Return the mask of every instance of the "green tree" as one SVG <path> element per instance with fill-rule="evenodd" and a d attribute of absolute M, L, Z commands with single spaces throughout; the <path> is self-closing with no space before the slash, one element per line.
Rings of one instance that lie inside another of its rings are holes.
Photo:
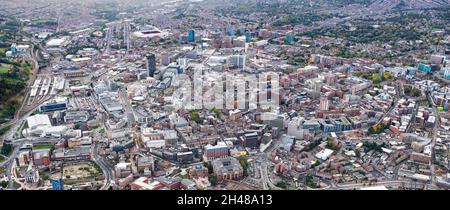
<path fill-rule="evenodd" d="M 80 129 L 81 128 L 81 124 L 79 123 L 77 123 L 74 125 L 74 129 Z"/>
<path fill-rule="evenodd" d="M 203 165 L 208 169 L 208 173 L 211 174 L 213 173 L 213 168 L 211 163 L 209 162 L 204 162 Z"/>
<path fill-rule="evenodd" d="M 1 149 L 0 154 L 7 156 L 12 152 L 13 148 L 14 147 L 10 144 L 6 143 L 4 143 Z"/>
<path fill-rule="evenodd" d="M 314 141 L 306 146 L 303 150 L 303 151 L 307 151 L 307 152 L 311 151 L 319 145 L 322 141 L 321 139 L 318 139 Z"/>
<path fill-rule="evenodd" d="M 383 73 L 383 80 L 388 80 L 392 78 L 393 77 L 391 72 L 386 71 L 386 72 Z"/>
<path fill-rule="evenodd" d="M 239 162 L 243 169 L 243 176 L 248 176 L 248 164 L 247 159 L 243 158 L 241 158 L 240 157 Z"/>
<path fill-rule="evenodd" d="M 220 117 L 220 112 L 215 106 L 212 110 L 212 111 L 218 119 L 219 115 Z"/>
<path fill-rule="evenodd" d="M 201 121 L 199 114 L 197 111 L 192 111 L 191 114 L 191 119 L 197 123 L 199 124 Z"/>
<path fill-rule="evenodd" d="M 328 137 L 326 147 L 333 150 L 339 150 L 339 148 L 340 148 L 338 144 L 335 144 L 333 139 L 329 138 Z"/>
<path fill-rule="evenodd" d="M 372 126 L 368 129 L 368 133 L 371 134 L 378 134 L 382 133 L 386 128 L 387 130 L 387 126 L 383 124 L 377 124 L 373 126 Z"/>
<path fill-rule="evenodd" d="M 287 189 L 287 183 L 284 181 L 280 181 L 276 183 L 276 186 L 283 189 Z"/>
<path fill-rule="evenodd" d="M 208 174 L 208 179 L 212 186 L 216 186 L 217 184 L 217 177 L 215 175 L 211 174 L 209 176 Z"/>
<path fill-rule="evenodd" d="M 6 181 L 2 181 L 1 183 L 0 181 L 0 185 L 2 188 L 6 188 L 8 186 L 8 182 Z"/>
<path fill-rule="evenodd" d="M 380 76 L 381 75 L 375 74 L 373 76 L 372 74 L 371 80 L 376 84 L 380 83 L 382 80 Z"/>

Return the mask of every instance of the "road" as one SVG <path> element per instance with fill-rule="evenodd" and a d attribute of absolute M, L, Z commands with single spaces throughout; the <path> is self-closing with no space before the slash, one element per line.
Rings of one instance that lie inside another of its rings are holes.
<path fill-rule="evenodd" d="M 261 173 L 261 179 L 263 184 L 263 188 L 264 190 L 271 189 L 280 189 L 271 182 L 269 173 L 270 175 L 268 168 L 268 163 L 266 162 L 262 162 L 261 165 L 261 169 L 260 167 Z"/>
<path fill-rule="evenodd" d="M 266 190 L 271 188 L 272 189 L 280 189 L 274 185 L 270 179 L 270 174 L 272 174 L 273 173 L 269 173 L 269 167 L 272 162 L 269 158 L 272 151 L 279 147 L 279 145 L 281 141 L 280 139 L 275 139 L 272 141 L 272 145 L 269 146 L 264 153 L 259 154 L 257 158 L 255 159 L 260 163 L 261 163 L 260 169 L 261 179 L 263 185 L 263 189 Z"/>
<path fill-rule="evenodd" d="M 15 156 L 17 156 L 19 148 L 19 146 L 15 146 L 13 151 L 10 156 L 6 157 L 6 159 L 4 161 L 0 163 L 0 167 L 4 167 L 4 166 L 8 167 L 12 162 L 12 160 L 13 160 Z"/>
<path fill-rule="evenodd" d="M 16 146 L 13 151 L 11 155 L 7 158 L 7 160 L 1 163 L 0 162 L 0 167 L 4 167 L 5 168 L 6 176 L 7 177 L 9 181 L 7 189 L 14 189 L 14 180 L 12 174 L 13 168 L 14 170 L 14 165 L 15 161 L 14 158 L 18 155 L 19 151 L 19 147 L 17 146 Z"/>
<path fill-rule="evenodd" d="M 104 174 L 105 178 L 104 185 L 99 189 L 103 190 L 107 190 L 111 187 L 113 178 L 114 178 L 112 170 L 104 160 L 101 156 L 98 155 L 98 143 L 95 143 L 93 150 L 93 156 L 92 154 L 93 160 L 102 170 Z"/>
<path fill-rule="evenodd" d="M 333 187 L 329 188 L 331 189 L 338 190 L 348 190 L 359 189 L 364 187 L 368 187 L 367 184 L 368 183 L 353 183 L 351 184 L 337 184 L 337 186 Z M 371 186 L 380 186 L 382 185 L 387 186 L 398 187 L 402 185 L 406 185 L 410 183 L 409 181 L 400 180 L 397 180 L 393 181 L 387 181 L 377 182 Z"/>
<path fill-rule="evenodd" d="M 384 115 L 379 119 L 380 120 L 376 123 L 379 124 L 383 121 L 383 119 L 386 117 L 391 114 L 392 110 L 393 111 L 397 104 L 399 99 L 396 97 L 393 102 L 393 106 L 392 104 L 388 111 L 384 113 Z"/>
<path fill-rule="evenodd" d="M 433 100 L 432 99 L 430 94 L 427 94 L 427 98 L 433 105 L 433 114 L 435 118 L 435 122 L 432 133 L 433 134 L 431 144 L 431 159 L 430 163 L 431 179 L 431 183 L 433 186 L 436 182 L 435 169 L 435 165 L 433 164 L 435 159 L 435 152 L 434 150 L 436 142 L 437 137 L 437 133 L 439 126 L 440 122 L 439 121 L 439 112 L 436 107 Z"/>

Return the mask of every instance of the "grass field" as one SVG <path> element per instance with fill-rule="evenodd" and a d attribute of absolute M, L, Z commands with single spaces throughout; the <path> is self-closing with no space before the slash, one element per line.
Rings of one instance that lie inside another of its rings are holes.
<path fill-rule="evenodd" d="M 41 145 L 33 146 L 32 150 L 33 148 L 33 150 L 46 149 L 51 149 L 52 147 L 52 145 L 48 144 L 43 144 L 45 145 Z"/>
<path fill-rule="evenodd" d="M 12 65 L 6 64 L 0 64 L 0 74 L 4 74 L 8 72 L 11 66 Z"/>
<path fill-rule="evenodd" d="M 0 53 L 6 53 L 9 49 L 10 48 L 0 48 Z M 0 38 L 2 36 L 0 33 Z"/>
<path fill-rule="evenodd" d="M 53 19 L 37 19 L 39 20 L 34 20 L 30 23 L 33 25 L 53 25 L 57 24 L 57 21 Z"/>

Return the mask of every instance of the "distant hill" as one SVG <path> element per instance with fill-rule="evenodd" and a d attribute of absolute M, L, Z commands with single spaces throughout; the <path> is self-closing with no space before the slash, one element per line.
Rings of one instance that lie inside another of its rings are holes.
<path fill-rule="evenodd" d="M 373 9 L 390 10 L 397 10 L 420 9 L 441 8 L 450 7 L 450 0 L 374 0 L 369 7 Z"/>

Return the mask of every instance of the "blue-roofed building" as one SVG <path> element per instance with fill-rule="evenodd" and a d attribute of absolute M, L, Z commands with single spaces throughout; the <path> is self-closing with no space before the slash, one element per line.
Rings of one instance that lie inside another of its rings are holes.
<path fill-rule="evenodd" d="M 287 34 L 285 38 L 285 43 L 290 44 L 294 41 L 294 36 L 291 34 Z"/>
<path fill-rule="evenodd" d="M 307 129 L 311 132 L 314 132 L 315 133 L 320 131 L 321 130 L 321 126 L 319 122 L 317 120 L 313 119 L 311 120 L 305 121 L 302 126 L 304 128 L 302 129 Z"/>
<path fill-rule="evenodd" d="M 226 28 L 226 34 L 230 36 L 234 36 L 235 35 L 235 31 L 233 26 L 232 25 L 228 25 Z"/>
<path fill-rule="evenodd" d="M 336 131 L 336 127 L 333 121 L 329 120 L 323 120 L 319 123 L 321 123 L 321 125 L 323 132 L 327 133 L 328 132 L 334 132 Z"/>
<path fill-rule="evenodd" d="M 252 36 L 251 32 L 247 31 L 245 34 L 245 40 L 247 43 L 251 42 L 252 38 Z"/>
<path fill-rule="evenodd" d="M 428 65 L 420 63 L 418 66 L 418 70 L 423 71 L 421 72 L 425 72 L 427 73 L 432 71 L 432 69 L 430 65 Z"/>
<path fill-rule="evenodd" d="M 239 30 L 239 32 L 241 35 L 245 33 L 245 27 L 240 27 Z"/>
<path fill-rule="evenodd" d="M 40 112 L 51 112 L 56 111 L 63 110 L 67 109 L 67 98 L 56 98 L 56 99 L 46 102 L 39 107 Z"/>
<path fill-rule="evenodd" d="M 341 121 L 340 120 L 336 120 L 335 123 L 336 128 L 335 129 L 336 132 L 340 132 L 343 131 L 343 125 Z"/>
<path fill-rule="evenodd" d="M 450 79 L 450 67 L 448 67 L 444 69 L 444 78 L 446 79 Z"/>
<path fill-rule="evenodd" d="M 169 151 L 165 150 L 167 151 L 163 151 L 163 158 L 167 160 L 173 161 L 177 161 L 177 153 Z"/>
<path fill-rule="evenodd" d="M 407 73 L 406 71 L 407 75 L 415 75 L 416 71 L 416 69 L 412 68 L 407 69 Z"/>
<path fill-rule="evenodd" d="M 350 141 L 348 140 L 344 142 L 344 147 L 347 149 L 352 149 L 353 147 L 353 143 Z"/>
<path fill-rule="evenodd" d="M 334 120 L 321 120 L 320 123 L 322 131 L 326 133 L 329 132 L 339 132 L 343 131 L 352 130 L 352 123 L 345 117 L 341 117 L 340 119 Z"/>
<path fill-rule="evenodd" d="M 179 38 L 178 40 L 179 44 L 184 44 L 188 42 L 189 40 L 188 36 L 181 34 L 180 33 Z"/>
<path fill-rule="evenodd" d="M 189 29 L 188 32 L 188 42 L 195 42 L 195 31 L 193 29 Z"/>
<path fill-rule="evenodd" d="M 10 48 L 10 50 L 13 54 L 17 53 L 17 45 L 14 43 L 13 43 Z"/>
<path fill-rule="evenodd" d="M 177 161 L 182 163 L 187 162 L 189 162 L 193 161 L 194 155 L 192 151 L 189 151 L 185 152 L 181 152 L 177 153 Z"/>
<path fill-rule="evenodd" d="M 63 180 L 60 178 L 56 178 L 58 179 L 52 179 L 51 182 L 53 191 L 54 190 L 62 190 L 64 189 L 63 184 Z"/>

